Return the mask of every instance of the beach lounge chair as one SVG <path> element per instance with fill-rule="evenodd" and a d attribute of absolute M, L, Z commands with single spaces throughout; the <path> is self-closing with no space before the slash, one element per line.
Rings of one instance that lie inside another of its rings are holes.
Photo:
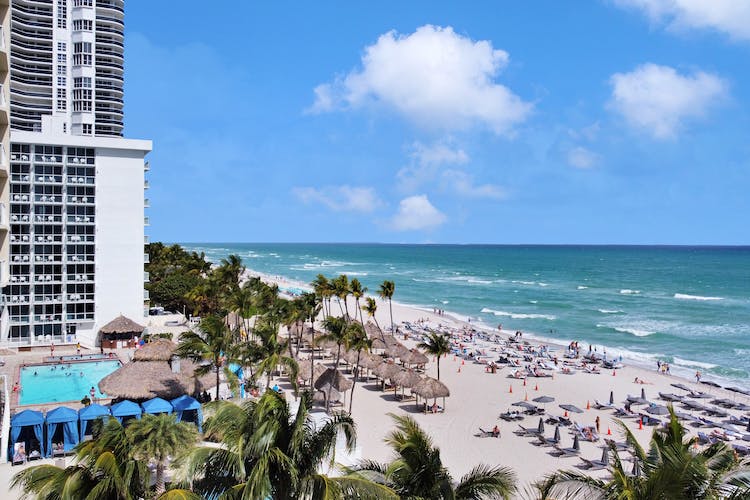
<path fill-rule="evenodd" d="M 560 456 L 576 456 L 580 454 L 580 445 L 577 433 L 574 437 L 572 446 L 568 448 L 563 448 L 558 445 L 555 445 L 555 449 L 559 457 Z"/>
<path fill-rule="evenodd" d="M 618 451 L 624 451 L 629 449 L 630 445 L 626 442 L 617 442 L 611 439 L 605 439 L 605 444 L 602 446 L 607 447 L 611 448 L 610 449 L 614 448 Z"/>
<path fill-rule="evenodd" d="M 523 420 L 524 416 L 520 413 L 516 411 L 510 411 L 510 410 L 506 412 L 499 415 L 499 418 L 511 422 L 509 421 L 519 420 Z"/>
<path fill-rule="evenodd" d="M 479 429 L 479 433 L 475 434 L 476 437 L 483 437 L 481 438 L 488 437 L 493 437 L 498 438 L 500 437 L 500 433 L 494 433 L 493 431 L 489 431 L 485 430 L 480 427 Z"/>
<path fill-rule="evenodd" d="M 605 403 L 599 402 L 599 401 L 595 399 L 595 402 L 594 407 L 601 410 L 604 409 L 615 409 L 615 408 L 614 404 Z"/>
<path fill-rule="evenodd" d="M 542 434 L 537 435 L 537 440 L 536 444 L 540 446 L 555 446 L 559 445 L 561 441 L 560 432 L 560 426 L 556 426 L 553 437 L 547 438 Z"/>
<path fill-rule="evenodd" d="M 519 430 L 514 431 L 517 435 L 524 436 L 534 436 L 543 435 L 544 431 L 544 423 L 542 417 L 539 420 L 538 426 L 535 428 L 520 426 L 522 425 L 518 424 Z"/>
<path fill-rule="evenodd" d="M 717 442 L 717 439 L 711 437 L 702 432 L 698 432 L 698 439 L 700 444 L 713 444 Z"/>
<path fill-rule="evenodd" d="M 732 446 L 735 451 L 739 454 L 743 456 L 747 456 L 750 452 L 750 447 L 734 443 L 733 442 Z"/>
<path fill-rule="evenodd" d="M 608 466 L 609 462 L 609 447 L 604 447 L 601 458 L 598 460 L 590 460 L 583 458 L 581 458 L 588 470 L 599 470 L 604 469 Z"/>

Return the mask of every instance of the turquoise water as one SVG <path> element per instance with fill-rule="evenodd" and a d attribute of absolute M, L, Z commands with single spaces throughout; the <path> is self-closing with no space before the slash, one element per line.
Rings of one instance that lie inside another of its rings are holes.
<path fill-rule="evenodd" d="M 43 365 L 23 367 L 21 371 L 21 391 L 19 405 L 54 403 L 73 401 L 80 401 L 83 397 L 88 395 L 92 386 L 96 389 L 96 398 L 107 397 L 98 390 L 99 381 L 120 367 L 121 363 L 115 360 L 71 363 L 56 365 Z"/>
<path fill-rule="evenodd" d="M 717 378 L 740 380 L 746 387 L 750 376 L 750 247 L 515 246 L 332 244 L 185 244 L 192 250 L 203 251 L 214 261 L 233 253 L 240 254 L 248 268 L 309 283 L 319 272 L 329 276 L 344 273 L 359 280 L 373 292 L 385 278 L 396 281 L 395 301 L 428 309 L 441 308 L 448 314 L 494 329 L 501 323 L 504 330 L 518 330 L 566 342 L 573 340 L 607 346 L 608 351 L 654 367 L 657 358 L 672 363 L 672 370 L 692 374 L 698 369 Z"/>

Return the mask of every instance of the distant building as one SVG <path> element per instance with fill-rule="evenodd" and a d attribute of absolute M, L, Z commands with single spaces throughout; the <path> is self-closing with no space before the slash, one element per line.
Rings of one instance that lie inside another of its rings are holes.
<path fill-rule="evenodd" d="M 151 148 L 151 141 L 123 139 L 124 0 L 0 0 L 0 138 L 0 282 L 4 297 L 0 319 L 0 345 L 20 345 L 77 342 L 94 346 L 98 328 L 121 314 L 134 318 L 143 318 L 147 296 L 144 287 L 144 226 L 149 225 L 144 213 L 147 163 L 143 160 Z"/>

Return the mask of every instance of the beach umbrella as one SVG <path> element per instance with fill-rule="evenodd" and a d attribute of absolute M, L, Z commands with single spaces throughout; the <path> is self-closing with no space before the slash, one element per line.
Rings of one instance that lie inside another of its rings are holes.
<path fill-rule="evenodd" d="M 533 399 L 534 402 L 541 403 L 543 404 L 552 402 L 556 399 L 554 397 L 548 396 L 544 395 L 546 396 L 541 396 Z"/>
<path fill-rule="evenodd" d="M 669 409 L 665 406 L 657 405 L 653 405 L 646 408 L 647 412 L 651 414 L 658 415 L 665 415 L 669 413 Z"/>
<path fill-rule="evenodd" d="M 697 399 L 710 399 L 714 397 L 704 392 L 694 392 L 692 393 L 687 396 Z"/>
<path fill-rule="evenodd" d="M 642 387 L 641 390 L 641 399 L 645 400 L 646 398 L 645 392 L 645 388 Z"/>
<path fill-rule="evenodd" d="M 561 439 L 560 430 L 560 425 L 558 425 L 555 427 L 554 438 L 555 442 L 558 443 L 559 443 Z"/>
<path fill-rule="evenodd" d="M 333 368 L 327 368 L 314 383 L 314 387 L 319 390 L 326 384 L 340 392 L 345 392 L 352 388 L 353 384 L 351 380 L 347 379 L 340 371 Z"/>
<path fill-rule="evenodd" d="M 576 450 L 580 450 L 580 446 L 578 434 L 575 434 L 572 448 Z"/>
<path fill-rule="evenodd" d="M 747 428 L 747 432 L 750 432 L 750 419 L 748 422 Z"/>
<path fill-rule="evenodd" d="M 605 465 L 608 465 L 609 461 L 609 448 L 610 447 L 607 446 L 603 447 L 603 450 L 601 458 L 601 463 Z"/>
<path fill-rule="evenodd" d="M 516 406 L 525 408 L 529 409 L 533 409 L 537 407 L 531 404 L 526 401 L 519 401 L 511 404 L 513 405 L 511 406 Z"/>
<path fill-rule="evenodd" d="M 671 386 L 680 389 L 690 392 L 691 390 L 690 388 L 685 385 L 681 383 L 672 383 Z"/>
<path fill-rule="evenodd" d="M 705 380 L 706 381 L 701 381 L 702 384 L 717 388 L 721 388 L 721 386 L 713 381 Z"/>
<path fill-rule="evenodd" d="M 544 431 L 545 431 L 544 422 L 542 417 L 540 417 L 537 429 L 540 435 L 543 435 Z"/>
<path fill-rule="evenodd" d="M 413 370 L 409 369 L 410 370 L 402 370 L 394 375 L 392 380 L 394 384 L 394 396 L 396 391 L 396 387 L 402 387 L 402 397 L 404 388 L 411 388 L 416 386 L 423 378 Z"/>
<path fill-rule="evenodd" d="M 746 390 L 735 386 L 730 386 L 732 387 L 726 387 L 726 390 L 745 395 L 750 395 L 750 390 Z"/>
<path fill-rule="evenodd" d="M 614 403 L 614 395 L 613 391 L 610 391 L 609 402 L 610 405 L 613 405 Z"/>
<path fill-rule="evenodd" d="M 405 364 L 412 365 L 423 365 L 427 363 L 429 359 L 426 355 L 419 351 L 413 348 L 405 357 L 401 357 L 401 361 Z"/>
<path fill-rule="evenodd" d="M 633 467 L 631 471 L 632 476 L 637 477 L 641 476 L 641 466 L 640 461 L 637 455 L 634 455 L 633 462 Z"/>
<path fill-rule="evenodd" d="M 443 398 L 443 408 L 445 408 L 445 398 L 450 396 L 450 391 L 447 386 L 438 380 L 430 377 L 425 377 L 411 389 L 411 392 L 425 399 L 433 399 L 435 400 L 439 397 Z"/>
<path fill-rule="evenodd" d="M 574 405 L 570 404 L 560 404 L 559 407 L 563 409 L 572 413 L 583 413 L 583 410 L 582 410 Z"/>

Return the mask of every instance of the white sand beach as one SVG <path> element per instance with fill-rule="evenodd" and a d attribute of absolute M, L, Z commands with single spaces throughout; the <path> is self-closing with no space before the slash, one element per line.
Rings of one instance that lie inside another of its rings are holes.
<path fill-rule="evenodd" d="M 390 451 L 382 440 L 393 427 L 388 413 L 404 413 L 413 416 L 441 449 L 443 461 L 457 479 L 481 462 L 491 465 L 506 465 L 513 468 L 519 480 L 519 491 L 524 490 L 529 484 L 556 470 L 574 468 L 582 463 L 579 457 L 556 457 L 549 453 L 555 448 L 534 446 L 535 438 L 514 435 L 520 424 L 526 427 L 537 427 L 539 416 L 529 416 L 518 422 L 509 423 L 497 417 L 511 408 L 512 403 L 545 395 L 555 397 L 555 402 L 544 404 L 547 416 L 561 416 L 565 413 L 558 404 L 572 404 L 584 410 L 582 414 L 570 414 L 570 420 L 584 426 L 593 426 L 598 416 L 600 420 L 601 439 L 595 442 L 581 441 L 581 457 L 592 460 L 601 459 L 604 438 L 623 441 L 622 432 L 611 409 L 601 410 L 594 409 L 595 399 L 607 404 L 613 391 L 615 407 L 623 408 L 627 395 L 640 396 L 643 389 L 648 400 L 660 405 L 668 404 L 659 399 L 659 392 L 685 395 L 684 391 L 669 384 L 680 383 L 715 397 L 750 404 L 750 398 L 672 375 L 662 375 L 654 369 L 627 365 L 617 370 L 601 369 L 598 375 L 576 370 L 570 376 L 556 372 L 551 378 L 530 378 L 525 382 L 507 377 L 513 370 L 506 366 L 494 373 L 487 373 L 484 365 L 450 355 L 441 359 L 441 379 L 450 390 L 444 413 L 425 414 L 418 411 L 413 402 L 397 402 L 392 392 L 382 393 L 374 380 L 357 384 L 354 395 L 353 414 L 358 426 L 358 446 L 362 457 L 382 461 L 390 458 Z M 415 324 L 422 319 L 429 328 L 463 330 L 476 326 L 393 302 L 393 318 L 396 325 L 406 322 Z M 645 446 L 649 441 L 653 428 L 645 425 L 640 430 L 638 418 L 623 420 Z M 375 318 L 383 329 L 390 325 L 388 302 L 377 298 L 378 310 Z M 500 439 L 475 437 L 479 429 L 492 430 L 495 425 L 499 426 L 502 434 Z M 562 428 L 562 447 L 571 447 L 573 438 L 569 428 Z M 432 358 L 426 367 L 426 375 L 437 377 L 437 365 Z M 286 288 L 301 287 L 299 283 L 266 277 Z M 565 347 L 546 344 L 562 360 Z M 400 335 L 399 340 L 410 348 L 418 344 L 415 339 L 404 340 Z M 713 429 L 688 427 L 693 435 L 700 431 L 709 434 Z M 545 436 L 552 437 L 555 425 L 546 425 Z M 645 406 L 633 405 L 632 410 L 644 412 Z M 536 340 L 523 338 L 533 345 L 540 345 Z M 354 310 L 354 302 L 349 300 L 349 312 Z M 588 346 L 581 345 L 582 355 L 588 351 Z M 493 347 L 492 343 L 480 342 L 475 344 Z M 591 475 L 607 475 L 603 469 Z M 505 337 L 513 336 L 513 332 L 503 332 Z M 647 383 L 634 383 L 636 378 Z M 334 300 L 334 311 L 339 309 Z M 741 412 L 728 412 L 738 416 Z M 724 420 L 715 416 L 717 422 Z"/>

